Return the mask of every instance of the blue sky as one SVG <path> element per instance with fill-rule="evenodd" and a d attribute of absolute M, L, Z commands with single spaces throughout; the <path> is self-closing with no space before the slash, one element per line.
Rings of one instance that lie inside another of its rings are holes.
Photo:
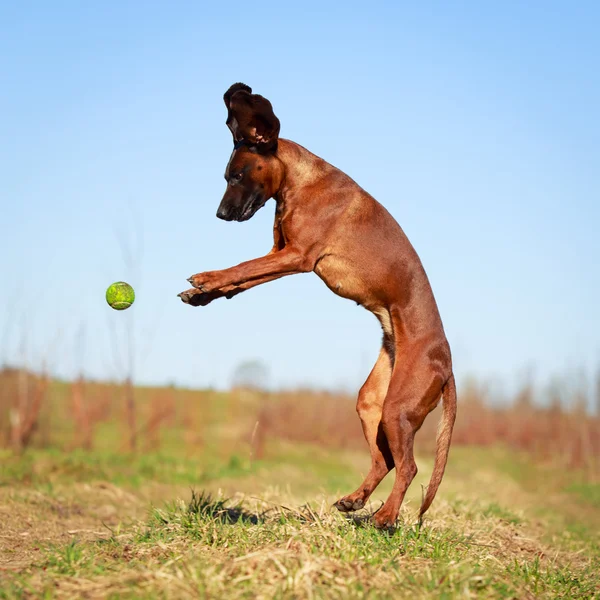
<path fill-rule="evenodd" d="M 374 316 L 331 293 L 313 273 L 287 278 L 196 310 L 176 299 L 191 273 L 230 266 L 265 253 L 270 247 L 274 202 L 269 202 L 249 223 L 222 223 L 214 215 L 224 190 L 223 172 L 232 148 L 221 94 L 235 81 L 243 81 L 271 100 L 281 123 L 281 136 L 298 142 L 348 173 L 392 212 L 416 247 L 430 278 L 453 350 L 456 373 L 510 383 L 532 367 L 540 380 L 582 369 L 590 373 L 600 361 L 599 276 L 600 166 L 600 39 L 597 34 L 600 8 L 593 2 L 415 3 L 387 2 L 333 3 L 64 2 L 0 4 L 0 173 L 1 187 L 0 272 L 0 359 L 39 366 L 44 359 L 57 374 L 70 377 L 80 366 L 92 377 L 119 377 L 123 371 L 128 327 L 133 333 L 138 382 L 226 386 L 239 361 L 257 358 L 269 365 L 272 384 L 355 388 L 366 376 L 379 351 L 380 333 Z M 134 308 L 119 314 L 106 307 L 104 291 L 112 281 L 125 279 L 137 287 Z M 128 251 L 135 257 L 133 266 L 124 259 Z"/>

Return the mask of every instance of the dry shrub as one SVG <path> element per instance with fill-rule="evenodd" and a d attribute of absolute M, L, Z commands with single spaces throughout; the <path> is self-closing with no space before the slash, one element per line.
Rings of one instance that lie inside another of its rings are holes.
<path fill-rule="evenodd" d="M 10 445 L 17 451 L 21 451 L 30 445 L 34 433 L 38 430 L 40 414 L 47 395 L 49 378 L 45 370 L 39 375 L 35 375 L 24 369 L 17 369 L 5 368 L 0 373 L 0 386 L 2 390 L 0 397 L 4 409 L 0 418 L 0 425 L 6 445 Z"/>
<path fill-rule="evenodd" d="M 556 462 L 568 467 L 585 469 L 591 478 L 600 476 L 600 418 L 588 415 L 580 398 L 568 411 L 556 399 L 548 406 L 540 406 L 533 401 L 533 390 L 527 385 L 508 403 L 501 405 L 494 404 L 488 398 L 484 388 L 472 384 L 459 391 L 459 408 L 453 435 L 453 445 L 484 446 L 501 445 L 530 454 L 535 460 Z M 355 399 L 348 396 L 319 392 L 281 392 L 264 407 L 258 417 L 265 436 L 300 442 L 313 443 L 332 448 L 367 448 L 355 407 Z M 417 437 L 418 450 L 433 451 L 437 428 L 441 413 L 439 406 L 427 418 Z"/>
<path fill-rule="evenodd" d="M 29 446 L 93 447 L 96 425 L 107 420 L 126 431 L 122 450 L 131 449 L 133 440 L 143 450 L 158 449 L 167 427 L 181 435 L 186 446 L 201 447 L 214 436 L 250 445 L 252 458 L 262 459 L 271 438 L 310 443 L 325 447 L 367 450 L 355 408 L 355 398 L 345 394 L 304 390 L 281 392 L 274 394 L 239 389 L 230 394 L 169 388 L 135 388 L 135 398 L 139 411 L 138 426 L 133 430 L 122 384 L 93 382 L 81 379 L 73 383 L 52 381 L 43 373 L 38 375 L 19 369 L 2 369 L 0 373 L 0 445 L 21 450 Z M 585 397 L 580 393 L 552 387 L 545 394 L 543 407 L 534 401 L 534 389 L 526 384 L 512 399 L 501 404 L 492 401 L 485 387 L 471 383 L 459 387 L 459 407 L 452 444 L 474 446 L 504 445 L 512 449 L 525 452 L 537 460 L 555 462 L 567 467 L 585 469 L 591 479 L 600 477 L 600 418 L 591 416 L 585 409 Z M 417 450 L 433 451 L 440 412 L 439 406 L 426 420 L 417 437 Z M 600 400 L 600 385 L 595 401 Z"/>
<path fill-rule="evenodd" d="M 160 433 L 162 427 L 172 426 L 175 414 L 175 401 L 173 393 L 171 389 L 165 389 L 157 392 L 153 395 L 150 406 L 150 413 L 146 422 L 142 435 L 145 440 L 147 450 L 158 450 L 160 447 Z"/>
<path fill-rule="evenodd" d="M 76 424 L 75 437 L 75 444 L 88 450 L 92 449 L 93 443 L 92 424 L 91 422 L 90 407 L 87 402 L 85 384 L 85 379 L 81 376 L 71 385 L 71 395 L 73 415 Z"/>
<path fill-rule="evenodd" d="M 204 447 L 205 441 L 205 430 L 207 422 L 206 416 L 201 409 L 193 402 L 184 402 L 180 411 L 179 417 L 176 421 L 176 425 L 183 430 L 183 437 L 186 447 L 199 449 Z"/>
<path fill-rule="evenodd" d="M 293 441 L 312 443 L 328 447 L 345 448 L 356 448 L 358 444 L 365 444 L 361 426 L 355 410 L 355 400 L 348 396 L 335 393 L 301 390 L 293 392 L 282 392 L 264 406 L 259 414 L 258 420 L 265 436 L 274 436 Z"/>

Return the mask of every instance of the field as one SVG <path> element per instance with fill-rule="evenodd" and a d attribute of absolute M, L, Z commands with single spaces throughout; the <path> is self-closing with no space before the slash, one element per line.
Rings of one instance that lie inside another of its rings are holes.
<path fill-rule="evenodd" d="M 305 392 L 272 396 L 243 390 L 225 394 L 172 389 L 132 389 L 136 412 L 134 436 L 127 417 L 126 388 L 98 384 L 78 385 L 30 378 L 30 394 L 19 403 L 24 415 L 34 411 L 36 424 L 25 441 L 13 448 L 15 413 L 8 410 L 2 426 L 7 448 L 0 450 L 0 598 L 512 598 L 600 598 L 600 487 L 595 459 L 599 419 L 513 407 L 498 419 L 508 430 L 527 420 L 520 411 L 529 411 L 532 423 L 562 424 L 563 437 L 548 441 L 560 452 L 551 452 L 535 433 L 521 443 L 513 431 L 511 444 L 477 443 L 466 434 L 493 436 L 483 408 L 467 398 L 458 408 L 464 412 L 441 489 L 422 526 L 415 524 L 422 487 L 427 483 L 432 465 L 431 438 L 437 415 L 417 438 L 419 473 L 408 494 L 396 532 L 383 534 L 370 526 L 367 517 L 385 498 L 393 482 L 390 476 L 376 492 L 368 509 L 349 518 L 330 507 L 335 500 L 356 487 L 370 464 L 351 399 Z M 14 407 L 13 372 L 3 378 L 4 408 Z M 577 423 L 577 433 L 565 438 L 569 423 Z M 467 417 L 482 410 L 475 426 Z M 328 408 L 315 416 L 314 406 Z"/>

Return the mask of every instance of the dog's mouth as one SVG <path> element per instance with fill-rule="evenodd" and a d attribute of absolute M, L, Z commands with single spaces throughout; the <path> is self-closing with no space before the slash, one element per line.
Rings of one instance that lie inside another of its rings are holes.
<path fill-rule="evenodd" d="M 241 208 L 226 205 L 229 204 L 224 200 L 221 204 L 217 212 L 217 217 L 226 221 L 234 221 L 241 222 L 249 219 L 265 204 L 268 198 L 264 194 L 258 193 L 252 193 L 246 202 L 242 206 Z"/>
<path fill-rule="evenodd" d="M 266 199 L 263 195 L 259 194 L 255 194 L 250 197 L 248 202 L 243 206 L 240 216 L 235 220 L 242 222 L 248 220 L 266 203 Z"/>

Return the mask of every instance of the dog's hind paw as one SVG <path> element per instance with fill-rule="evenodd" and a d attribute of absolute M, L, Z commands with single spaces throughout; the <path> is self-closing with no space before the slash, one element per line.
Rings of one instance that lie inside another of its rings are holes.
<path fill-rule="evenodd" d="M 359 510 L 364 508 L 364 503 L 363 499 L 353 500 L 347 497 L 343 497 L 334 504 L 335 508 L 341 512 L 350 512 Z"/>

